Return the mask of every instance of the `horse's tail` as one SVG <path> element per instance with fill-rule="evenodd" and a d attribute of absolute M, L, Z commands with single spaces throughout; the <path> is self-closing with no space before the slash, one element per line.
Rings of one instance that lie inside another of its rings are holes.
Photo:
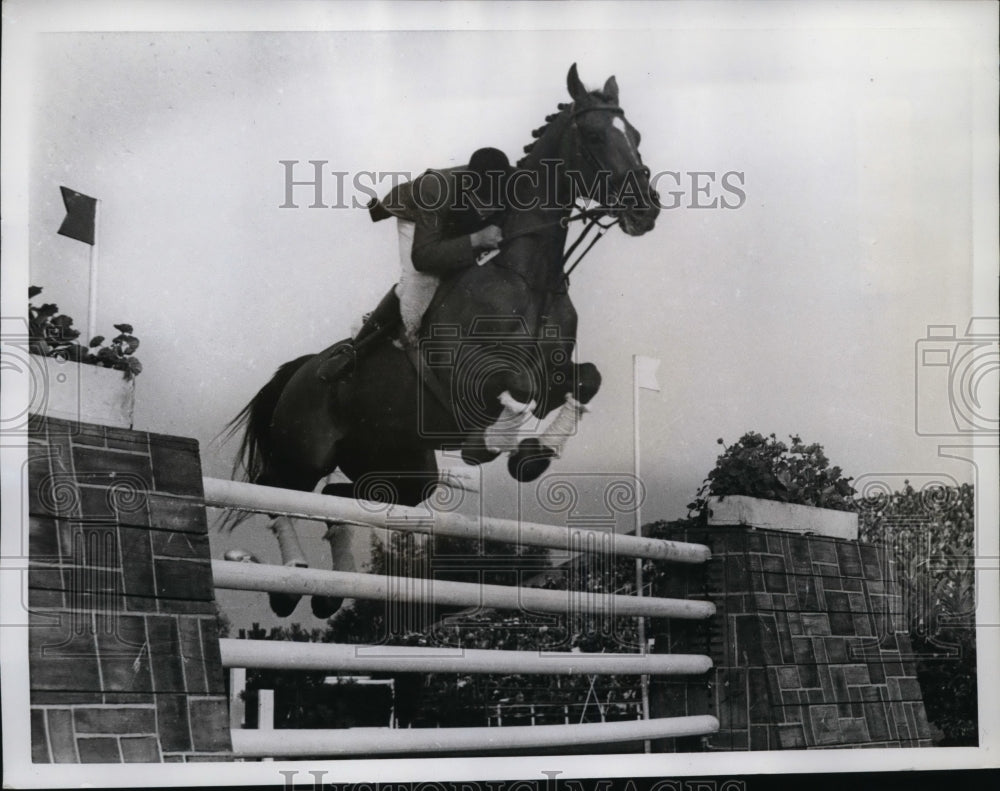
<path fill-rule="evenodd" d="M 269 433 L 270 426 L 275 408 L 282 392 L 298 369 L 315 355 L 309 354 L 281 365 L 272 377 L 234 418 L 224 428 L 220 435 L 224 443 L 244 428 L 240 445 L 233 464 L 232 478 L 257 483 L 264 473 L 272 450 Z M 238 513 L 230 512 L 223 523 L 222 529 L 228 531 L 250 516 L 249 512 Z"/>

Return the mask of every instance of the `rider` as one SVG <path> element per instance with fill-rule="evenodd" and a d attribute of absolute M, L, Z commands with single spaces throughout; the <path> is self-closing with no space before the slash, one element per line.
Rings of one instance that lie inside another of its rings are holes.
<path fill-rule="evenodd" d="M 415 345 L 422 317 L 441 279 L 475 264 L 485 252 L 497 249 L 502 239 L 499 223 L 505 207 L 503 200 L 506 179 L 513 170 L 505 154 L 494 148 L 481 148 L 473 154 L 468 165 L 446 169 L 429 169 L 412 181 L 398 185 L 384 199 L 368 204 L 373 222 L 396 216 L 400 248 L 401 277 L 399 283 L 392 288 L 367 318 L 355 338 L 337 346 L 318 368 L 319 379 L 332 383 L 352 370 L 358 355 L 375 340 L 396 327 L 401 319 L 404 326 L 404 344 Z"/>

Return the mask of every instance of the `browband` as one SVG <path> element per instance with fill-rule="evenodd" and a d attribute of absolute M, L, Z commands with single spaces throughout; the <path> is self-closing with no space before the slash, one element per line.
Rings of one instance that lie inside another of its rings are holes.
<path fill-rule="evenodd" d="M 593 111 L 602 111 L 609 112 L 621 115 L 624 115 L 624 111 L 621 107 L 614 105 L 595 105 L 586 107 L 575 109 L 571 112 L 571 117 L 575 118 L 576 116 Z"/>

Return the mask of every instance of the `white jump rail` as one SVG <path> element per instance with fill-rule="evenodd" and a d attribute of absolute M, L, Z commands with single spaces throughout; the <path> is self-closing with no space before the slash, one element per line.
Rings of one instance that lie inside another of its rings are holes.
<path fill-rule="evenodd" d="M 564 590 L 554 590 L 457 582 L 434 579 L 419 579 L 296 567 L 245 563 L 230 561 L 213 561 L 212 568 L 216 588 L 338 597 L 414 603 L 427 602 L 443 606 L 478 607 L 552 613 L 593 613 L 613 617 L 641 616 L 686 619 L 704 619 L 712 616 L 717 609 L 713 603 L 705 601 L 644 597 Z"/>
<path fill-rule="evenodd" d="M 336 672 L 544 674 L 697 675 L 711 670 L 712 662 L 708 656 L 681 654 L 603 654 L 400 646 L 376 646 L 221 639 L 220 649 L 223 667 Z M 708 546 L 486 517 L 473 519 L 454 513 L 438 513 L 422 508 L 395 506 L 209 478 L 204 478 L 205 505 L 321 521 L 575 551 L 587 550 L 620 556 L 692 564 L 704 563 L 711 556 Z M 212 561 L 215 584 L 220 588 L 405 602 L 431 602 L 446 606 L 484 607 L 558 613 L 583 612 L 607 615 L 705 619 L 716 613 L 712 602 L 414 579 L 252 563 Z M 411 754 L 524 749 L 651 740 L 716 733 L 719 720 L 707 715 L 593 724 L 417 729 L 358 728 L 331 730 L 231 730 L 235 756 L 248 758 Z"/>
<path fill-rule="evenodd" d="M 510 750 L 637 741 L 710 734 L 719 730 L 719 721 L 713 716 L 700 715 L 670 718 L 583 724 L 492 727 L 398 729 L 380 728 L 359 728 L 330 730 L 286 729 L 269 731 L 233 730 L 232 735 L 234 754 L 239 757 L 279 756 L 285 758 L 316 756 L 333 757 L 379 754 Z"/>
<path fill-rule="evenodd" d="M 474 519 L 452 512 L 433 513 L 423 508 L 365 502 L 332 496 L 211 478 L 204 478 L 205 505 L 322 521 L 347 522 L 394 530 L 486 540 L 572 551 L 590 547 L 601 548 L 618 556 L 693 564 L 703 563 L 711 557 L 710 549 L 704 545 L 639 537 L 600 531 L 563 527 L 489 517 Z"/>
<path fill-rule="evenodd" d="M 406 673 L 549 674 L 693 675 L 705 673 L 713 666 L 708 656 L 684 654 L 614 654 L 496 650 L 410 646 L 358 645 L 223 638 L 219 641 L 223 668 L 236 667 L 309 671 L 350 671 Z"/>

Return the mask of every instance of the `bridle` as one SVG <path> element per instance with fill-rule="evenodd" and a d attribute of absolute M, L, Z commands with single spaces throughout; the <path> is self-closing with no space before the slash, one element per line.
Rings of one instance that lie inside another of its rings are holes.
<path fill-rule="evenodd" d="M 610 171 L 593 151 L 585 142 L 581 131 L 577 123 L 577 117 L 592 112 L 606 112 L 621 116 L 624 120 L 624 110 L 616 105 L 602 104 L 570 110 L 570 128 L 576 133 L 577 148 L 595 169 L 599 173 L 603 171 Z"/>
<path fill-rule="evenodd" d="M 601 206 L 592 209 L 578 208 L 577 212 L 556 221 L 544 223 L 524 229 L 501 240 L 501 247 L 522 236 L 534 234 L 547 229 L 558 223 L 564 228 L 568 228 L 569 224 L 576 221 L 584 221 L 586 225 L 580 235 L 563 255 L 562 267 L 564 270 L 563 279 L 568 288 L 569 276 L 594 246 L 605 234 L 611 228 L 620 223 L 620 218 L 604 219 L 611 213 L 611 209 Z M 570 108 L 570 128 L 575 133 L 577 153 L 590 164 L 597 173 L 612 172 L 586 142 L 576 120 L 581 115 L 591 112 L 607 112 L 624 117 L 624 110 L 617 105 L 605 104 L 592 105 L 576 109 Z M 594 228 L 597 232 L 572 264 L 568 264 L 576 250 Z M 643 166 L 642 171 L 648 178 L 649 174 L 648 167 Z M 624 183 L 615 195 L 616 200 L 623 188 Z"/>

